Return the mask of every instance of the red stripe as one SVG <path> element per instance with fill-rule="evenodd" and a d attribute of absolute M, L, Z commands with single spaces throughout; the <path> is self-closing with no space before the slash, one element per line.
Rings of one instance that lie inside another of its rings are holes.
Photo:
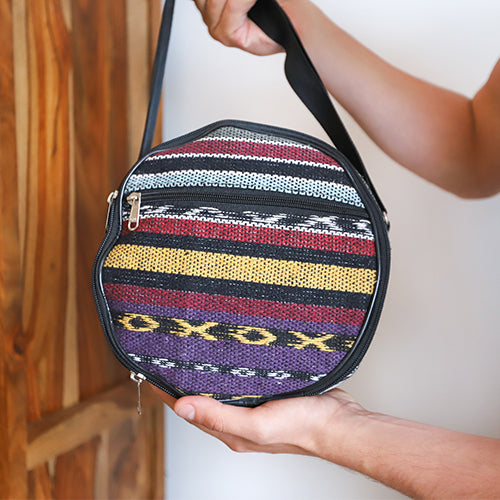
<path fill-rule="evenodd" d="M 375 248 L 374 241 L 351 237 L 331 235 L 293 230 L 274 229 L 252 226 L 250 230 L 248 226 L 234 224 L 178 219 L 152 218 L 143 218 L 137 231 L 160 234 L 168 234 L 220 239 L 235 241 L 277 245 L 356 254 L 357 255 L 375 255 Z M 123 233 L 128 232 L 124 222 Z"/>
<path fill-rule="evenodd" d="M 129 285 L 104 283 L 104 288 L 107 299 L 129 302 L 170 307 L 189 308 L 208 311 L 218 311 L 255 316 L 304 321 L 323 322 L 361 326 L 365 316 L 365 311 L 330 307 L 288 303 L 281 303 L 263 300 L 227 296 L 206 294 L 194 292 L 174 291 L 140 287 Z"/>
<path fill-rule="evenodd" d="M 307 149 L 296 146 L 235 141 L 227 140 L 200 140 L 175 149 L 165 151 L 161 151 L 150 157 L 153 158 L 160 156 L 166 156 L 178 154 L 225 154 L 261 157 L 261 156 L 274 158 L 304 161 L 338 166 L 338 163 L 328 156 L 321 152 L 313 149 Z"/>

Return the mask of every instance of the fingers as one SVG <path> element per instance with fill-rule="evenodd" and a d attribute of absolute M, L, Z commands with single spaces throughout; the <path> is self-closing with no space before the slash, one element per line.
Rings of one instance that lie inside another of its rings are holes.
<path fill-rule="evenodd" d="M 334 389 L 319 396 L 284 399 L 267 402 L 255 408 L 240 407 L 227 405 L 209 397 L 201 396 L 186 396 L 177 400 L 158 389 L 153 388 L 163 401 L 175 411 L 177 415 L 207 433 L 217 438 L 233 450 L 239 452 L 291 453 L 295 454 L 316 455 L 323 449 L 324 433 L 327 429 L 334 442 L 340 443 L 349 432 L 352 424 L 360 421 L 357 417 L 369 413 L 347 393 L 339 389 Z"/>
<path fill-rule="evenodd" d="M 230 407 L 216 401 L 211 398 L 194 396 L 185 397 L 178 400 L 151 384 L 152 389 L 161 400 L 175 411 L 177 415 L 194 425 L 203 431 L 219 439 L 232 449 L 239 452 L 250 451 L 256 451 L 253 442 L 245 437 L 242 437 L 237 434 L 249 434 L 248 431 L 253 429 L 248 412 L 250 409 Z M 239 421 L 239 425 L 234 424 Z"/>
<path fill-rule="evenodd" d="M 255 29 L 255 25 L 246 17 L 248 12 L 255 2 L 255 0 L 245 0 L 233 1 L 229 0 L 225 1 L 222 10 L 220 7 L 220 1 L 209 0 L 207 3 L 207 13 L 212 22 L 210 34 L 216 39 L 229 46 L 236 46 L 244 48 L 248 45 L 250 41 L 248 37 L 252 29 Z"/>
<path fill-rule="evenodd" d="M 257 55 L 265 55 L 275 53 L 281 51 L 281 47 L 265 35 L 247 16 L 248 12 L 257 0 L 195 0 L 196 5 L 200 11 L 212 37 L 227 46 L 237 47 Z"/>
<path fill-rule="evenodd" d="M 241 435 L 246 433 L 251 426 L 253 417 L 252 414 L 252 409 L 232 406 L 221 403 L 212 398 L 200 396 L 188 396 L 180 399 L 176 402 L 173 408 L 177 415 L 191 422 L 202 426 L 212 431 L 223 434 Z"/>
<path fill-rule="evenodd" d="M 202 15 L 204 21 L 208 28 L 211 35 L 218 40 L 224 43 L 232 43 L 231 35 L 245 24 L 248 19 L 247 14 L 256 0 L 195 0 L 195 3 Z"/>
<path fill-rule="evenodd" d="M 253 440 L 252 432 L 253 426 L 251 422 L 251 410 L 244 408 L 236 408 L 225 405 L 210 398 L 202 397 L 183 397 L 174 406 L 174 410 L 179 417 L 183 418 L 201 430 L 220 440 L 232 450 L 238 452 L 259 451 L 259 448 Z"/>
<path fill-rule="evenodd" d="M 284 426 L 282 416 L 273 417 L 273 410 L 265 405 L 255 408 L 249 408 L 237 407 L 223 404 L 211 398 L 193 396 L 182 398 L 175 403 L 174 410 L 177 415 L 185 419 L 203 431 L 217 438 L 234 451 L 241 452 L 253 452 L 310 454 L 305 450 L 290 441 L 281 430 Z"/>
<path fill-rule="evenodd" d="M 195 0 L 195 3 L 199 10 L 202 15 L 203 20 L 207 26 L 209 31 L 212 36 L 214 36 L 214 32 L 219 22 L 227 0 Z"/>
<path fill-rule="evenodd" d="M 160 389 L 150 384 L 152 389 L 169 407 L 173 409 L 178 416 L 196 425 L 201 426 L 208 430 L 221 434 L 242 434 L 248 426 L 252 424 L 253 417 L 250 408 L 234 407 L 229 405 L 225 405 L 212 398 L 201 396 L 188 396 L 178 399 L 169 395 Z"/>

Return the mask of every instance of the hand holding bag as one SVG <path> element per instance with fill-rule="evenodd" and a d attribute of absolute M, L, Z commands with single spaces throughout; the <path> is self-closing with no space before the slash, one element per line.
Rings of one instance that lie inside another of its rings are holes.
<path fill-rule="evenodd" d="M 139 160 L 108 199 L 107 231 L 94 263 L 93 290 L 101 325 L 113 351 L 139 385 L 145 379 L 175 397 L 201 393 L 231 404 L 253 406 L 275 399 L 320 394 L 342 382 L 355 371 L 368 348 L 378 323 L 388 283 L 390 255 L 387 216 L 359 155 L 285 13 L 274 0 L 259 0 L 248 15 L 272 38 L 286 49 L 285 71 L 291 86 L 323 127 L 337 148 L 297 131 L 232 120 L 219 121 L 151 149 L 167 53 L 174 2 L 166 0 L 153 71 L 150 102 Z"/>

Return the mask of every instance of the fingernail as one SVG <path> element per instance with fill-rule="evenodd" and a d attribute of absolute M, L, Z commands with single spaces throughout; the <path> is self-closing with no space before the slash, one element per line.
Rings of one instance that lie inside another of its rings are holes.
<path fill-rule="evenodd" d="M 193 420 L 195 415 L 195 410 L 193 406 L 189 405 L 184 405 L 176 411 L 176 414 L 180 417 L 186 420 Z"/>

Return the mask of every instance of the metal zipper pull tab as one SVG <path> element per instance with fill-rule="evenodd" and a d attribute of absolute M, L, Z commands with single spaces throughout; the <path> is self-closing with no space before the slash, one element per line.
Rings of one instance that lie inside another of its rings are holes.
<path fill-rule="evenodd" d="M 118 190 L 114 190 L 116 191 L 111 192 L 108 197 L 107 200 L 108 206 L 105 228 L 106 232 L 109 226 L 109 218 L 111 210 L 111 207 L 114 199 L 116 199 L 118 195 Z"/>
<path fill-rule="evenodd" d="M 141 385 L 144 380 L 146 380 L 145 376 L 140 373 L 138 373 L 130 372 L 130 379 L 136 383 L 137 385 L 137 411 L 139 415 L 142 415 L 141 394 Z"/>
<path fill-rule="evenodd" d="M 134 192 L 129 194 L 127 198 L 127 202 L 131 205 L 131 209 L 128 222 L 128 230 L 132 231 L 136 230 L 139 224 L 140 213 L 141 197 L 141 193 Z"/>
<path fill-rule="evenodd" d="M 391 227 L 389 216 L 388 218 L 388 214 L 385 210 L 383 213 L 383 217 L 386 224 L 387 230 L 388 232 L 390 229 L 390 225 Z"/>

